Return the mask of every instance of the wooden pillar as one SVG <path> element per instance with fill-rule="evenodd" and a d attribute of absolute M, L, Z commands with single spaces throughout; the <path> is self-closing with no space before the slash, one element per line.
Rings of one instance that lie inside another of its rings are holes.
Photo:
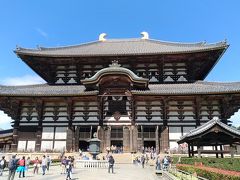
<path fill-rule="evenodd" d="M 111 126 L 107 126 L 106 128 L 105 126 L 104 133 L 104 146 L 105 144 L 104 150 L 106 150 L 106 148 L 110 148 L 111 144 Z"/>
<path fill-rule="evenodd" d="M 132 152 L 133 152 L 133 130 L 134 126 L 130 126 L 129 131 L 130 129 L 130 147 L 129 151 Z"/>
<path fill-rule="evenodd" d="M 194 157 L 194 147 L 195 146 L 191 145 L 192 153 L 192 157 Z"/>
<path fill-rule="evenodd" d="M 232 144 L 230 144 L 230 150 L 231 158 L 234 158 L 234 148 Z"/>
<path fill-rule="evenodd" d="M 223 153 L 223 145 L 220 145 L 221 157 L 222 158 L 224 158 Z"/>
<path fill-rule="evenodd" d="M 198 158 L 201 158 L 201 152 L 203 148 L 202 146 L 197 146 Z"/>
<path fill-rule="evenodd" d="M 191 146 L 189 142 L 188 147 L 188 156 L 191 157 Z"/>
<path fill-rule="evenodd" d="M 142 146 L 140 150 L 142 152 L 144 145 L 144 129 L 142 125 L 141 127 L 141 136 Z"/>
<path fill-rule="evenodd" d="M 132 126 L 132 152 L 137 152 L 138 148 L 138 130 L 137 126 Z"/>
<path fill-rule="evenodd" d="M 42 133 L 42 127 L 43 113 L 44 103 L 42 99 L 36 99 L 36 103 L 35 101 L 36 106 L 36 110 L 38 114 L 38 125 L 36 135 L 36 145 L 35 150 L 38 152 L 42 151 L 41 150 Z"/>
<path fill-rule="evenodd" d="M 218 155 L 218 149 L 217 145 L 215 145 L 216 157 L 216 158 L 220 157 Z"/>
<path fill-rule="evenodd" d="M 75 129 L 75 151 L 78 152 L 79 150 L 79 138 L 80 126 L 77 126 Z"/>
<path fill-rule="evenodd" d="M 169 134 L 168 127 L 162 127 L 161 130 L 161 134 L 160 138 L 161 136 L 160 143 L 160 151 L 162 152 L 166 152 L 164 151 L 168 150 L 169 146 Z"/>
<path fill-rule="evenodd" d="M 100 150 L 101 152 L 105 152 L 104 147 L 105 147 L 104 144 L 104 131 L 102 126 L 98 126 L 97 129 L 97 135 L 98 139 L 100 139 L 101 140 L 100 145 Z"/>
<path fill-rule="evenodd" d="M 160 152 L 159 143 L 159 126 L 156 126 L 155 135 L 156 148 L 156 152 L 159 153 Z"/>
<path fill-rule="evenodd" d="M 72 126 L 69 126 L 67 130 L 67 135 L 66 148 L 67 152 L 72 152 L 74 148 L 73 143 L 74 131 Z"/>
<path fill-rule="evenodd" d="M 123 129 L 123 151 L 125 152 L 129 152 L 130 150 L 130 134 L 129 127 L 128 126 L 124 126 Z"/>
<path fill-rule="evenodd" d="M 200 126 L 200 110 L 201 98 L 200 97 L 196 97 L 195 102 L 195 113 L 196 127 Z"/>

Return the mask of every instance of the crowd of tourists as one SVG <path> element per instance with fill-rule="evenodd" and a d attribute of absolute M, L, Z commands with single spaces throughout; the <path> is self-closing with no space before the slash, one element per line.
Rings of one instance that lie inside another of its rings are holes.
<path fill-rule="evenodd" d="M 114 153 L 123 153 L 123 146 L 121 146 L 111 145 L 111 147 L 107 147 L 106 150 L 109 154 L 109 152 Z"/>
<path fill-rule="evenodd" d="M 26 174 L 26 172 L 29 172 L 29 167 L 32 163 L 33 167 L 33 174 L 37 174 L 39 173 L 39 169 L 41 166 L 42 171 L 42 175 L 44 175 L 46 174 L 46 170 L 49 171 L 51 163 L 51 158 L 48 156 L 43 155 L 43 156 L 40 160 L 37 156 L 34 160 L 31 160 L 30 157 L 26 158 L 24 157 L 26 156 L 18 157 L 16 156 L 18 155 L 14 155 L 12 156 L 7 165 L 7 160 L 6 162 L 5 157 L 4 155 L 0 161 L 0 176 L 4 175 L 3 174 L 4 169 L 8 167 L 9 172 L 8 176 L 8 180 L 13 180 L 17 171 L 19 178 L 24 178 Z"/>
<path fill-rule="evenodd" d="M 74 157 L 68 156 L 69 157 L 64 156 L 61 160 L 61 174 L 66 174 L 66 180 L 71 179 L 72 179 L 72 175 L 74 166 Z"/>

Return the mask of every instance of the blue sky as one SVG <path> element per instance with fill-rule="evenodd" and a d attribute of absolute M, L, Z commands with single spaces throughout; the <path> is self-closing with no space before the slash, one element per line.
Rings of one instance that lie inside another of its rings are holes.
<path fill-rule="evenodd" d="M 84 42 L 97 40 L 99 34 L 103 32 L 107 33 L 109 38 L 132 38 L 141 37 L 140 32 L 145 31 L 149 32 L 150 38 L 168 41 L 193 42 L 206 41 L 211 43 L 227 39 L 230 46 L 225 54 L 206 79 L 208 81 L 240 81 L 240 10 L 240 0 L 234 0 L 223 1 L 215 0 L 205 0 L 197 1 L 187 0 L 181 1 L 177 0 L 159 1 L 160 0 L 136 1 L 122 0 L 118 1 L 96 0 L 83 1 L 71 0 L 66 1 L 56 0 L 43 0 L 39 1 L 25 0 L 2 0 L 0 3 L 0 59 L 1 63 L 0 70 L 0 84 L 25 84 L 42 82 L 42 80 L 13 53 L 13 49 L 18 45 L 24 47 L 34 48 L 38 45 L 47 47 L 77 44 Z M 234 117 L 234 124 L 240 124 L 236 117 L 240 118 L 240 113 Z M 6 123 L 1 127 L 9 127 L 9 123 L 3 120 L 0 115 L 1 121 Z"/>

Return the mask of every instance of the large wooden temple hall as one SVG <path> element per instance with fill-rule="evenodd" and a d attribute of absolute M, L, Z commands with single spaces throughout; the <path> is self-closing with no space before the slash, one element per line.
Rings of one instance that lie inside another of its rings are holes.
<path fill-rule="evenodd" d="M 18 57 L 46 81 L 46 84 L 18 86 L 0 86 L 0 110 L 2 110 L 13 119 L 12 125 L 13 129 L 11 147 L 11 151 L 78 151 L 79 148 L 86 149 L 88 145 L 88 141 L 96 132 L 101 142 L 101 151 L 112 145 L 121 146 L 125 152 L 133 152 L 145 147 L 155 147 L 157 151 L 161 151 L 178 146 L 177 142 L 182 135 L 214 118 L 220 119 L 223 123 L 228 124 L 228 120 L 240 107 L 240 82 L 231 83 L 209 82 L 203 81 L 220 59 L 229 46 L 225 41 L 212 44 L 203 42 L 197 43 L 184 43 L 168 42 L 150 39 L 148 33 L 143 32 L 141 38 L 123 39 L 108 39 L 104 33 L 100 35 L 97 41 L 84 43 L 79 45 L 49 48 L 41 47 L 30 49 L 19 47 L 14 51 Z"/>

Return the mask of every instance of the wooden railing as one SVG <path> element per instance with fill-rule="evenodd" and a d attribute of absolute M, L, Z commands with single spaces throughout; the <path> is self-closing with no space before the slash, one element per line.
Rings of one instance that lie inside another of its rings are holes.
<path fill-rule="evenodd" d="M 76 167 L 79 168 L 108 168 L 108 161 L 100 160 L 76 160 Z"/>

